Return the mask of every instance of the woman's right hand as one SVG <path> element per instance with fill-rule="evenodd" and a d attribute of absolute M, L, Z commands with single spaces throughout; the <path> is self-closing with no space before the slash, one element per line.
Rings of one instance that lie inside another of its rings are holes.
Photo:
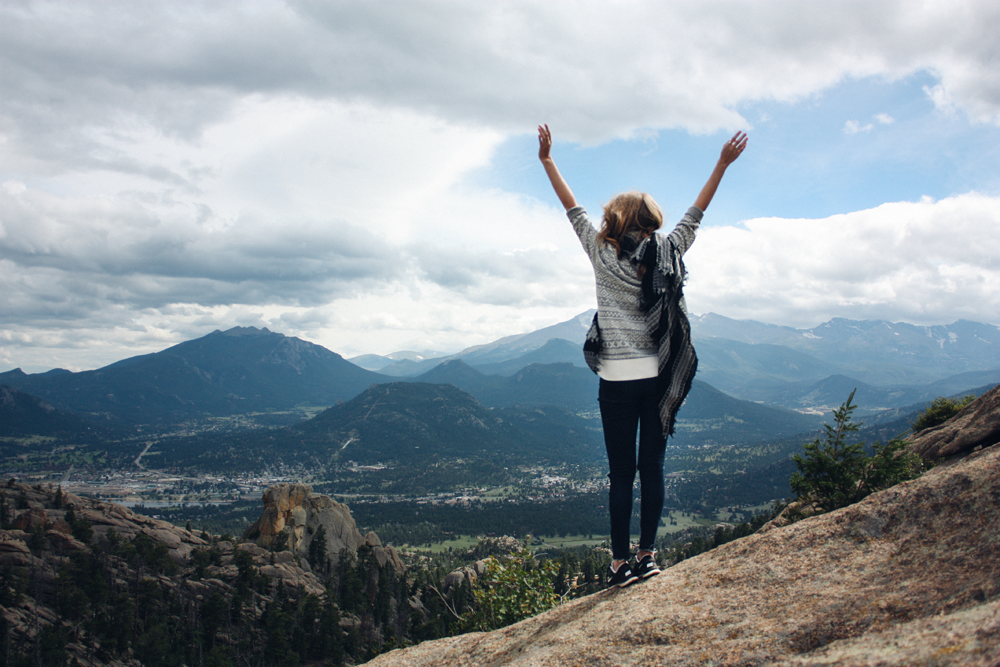
<path fill-rule="evenodd" d="M 542 161 L 549 159 L 551 150 L 552 142 L 551 133 L 546 123 L 538 126 L 539 152 L 539 159 Z"/>

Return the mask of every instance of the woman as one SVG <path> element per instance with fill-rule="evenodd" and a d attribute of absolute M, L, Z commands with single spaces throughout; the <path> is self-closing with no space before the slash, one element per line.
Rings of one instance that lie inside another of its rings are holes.
<path fill-rule="evenodd" d="M 664 502 L 663 460 L 667 436 L 673 434 L 675 416 L 689 389 L 697 366 L 682 290 L 685 273 L 682 256 L 692 244 L 703 214 L 711 201 L 728 166 L 740 156 L 747 144 L 747 134 L 739 132 L 724 145 L 718 162 L 694 204 L 668 236 L 655 234 L 664 221 L 661 210 L 649 194 L 634 192 L 618 195 L 605 206 L 601 229 L 597 232 L 551 158 L 552 137 L 547 124 L 539 127 L 539 156 L 551 183 L 593 265 L 597 287 L 598 309 L 583 349 L 589 365 L 600 377 L 599 401 L 610 472 L 609 507 L 613 558 L 607 585 L 622 587 L 660 573 L 655 560 L 654 541 Z M 634 478 L 638 469 L 641 486 L 639 550 L 630 564 L 630 527 Z"/>

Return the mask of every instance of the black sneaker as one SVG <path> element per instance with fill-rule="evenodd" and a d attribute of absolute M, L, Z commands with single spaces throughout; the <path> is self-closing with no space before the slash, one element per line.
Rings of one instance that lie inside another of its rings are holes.
<path fill-rule="evenodd" d="M 609 568 L 609 574 L 607 582 L 607 587 L 626 587 L 639 579 L 632 571 L 627 562 L 622 564 L 616 572 Z"/>
<path fill-rule="evenodd" d="M 653 556 L 647 555 L 637 562 L 632 571 L 637 578 L 645 579 L 662 573 Z"/>

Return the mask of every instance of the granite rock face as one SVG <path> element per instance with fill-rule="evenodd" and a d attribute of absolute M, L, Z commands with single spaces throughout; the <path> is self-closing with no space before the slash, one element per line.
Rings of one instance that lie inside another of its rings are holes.
<path fill-rule="evenodd" d="M 0 489 L 10 504 L 19 497 L 26 501 L 28 509 L 12 510 L 10 519 L 12 530 L 0 532 L 0 541 L 14 539 L 26 541 L 32 531 L 43 530 L 48 540 L 71 549 L 81 550 L 87 547 L 73 538 L 65 515 L 72 509 L 78 520 L 85 520 L 91 524 L 95 541 L 102 538 L 111 530 L 124 540 L 130 540 L 140 534 L 167 545 L 169 558 L 178 564 L 185 564 L 194 548 L 206 546 L 206 542 L 198 535 L 167 522 L 138 514 L 123 506 L 63 492 L 56 508 L 54 489 L 7 482 Z M 0 565 L 10 562 L 15 565 L 22 565 L 10 560 L 0 548 Z"/>
<path fill-rule="evenodd" d="M 1000 665 L 1000 446 L 995 445 L 940 465 L 919 478 L 873 495 L 850 507 L 740 539 L 665 570 L 660 576 L 625 589 L 615 589 L 570 602 L 544 614 L 501 630 L 443 639 L 384 654 L 368 664 L 378 667 L 459 666 L 669 665 L 673 666 L 856 665 Z"/>
<path fill-rule="evenodd" d="M 942 424 L 922 431 L 909 444 L 908 449 L 927 459 L 934 460 L 958 455 L 970 452 L 978 448 L 988 447 L 1000 442 L 1000 386 L 997 386 L 974 401 L 950 419 Z"/>
<path fill-rule="evenodd" d="M 370 532 L 365 536 L 361 535 L 347 505 L 341 504 L 324 495 L 313 494 L 311 485 L 297 484 L 280 484 L 267 488 L 262 497 L 264 509 L 260 517 L 245 532 L 242 541 L 253 541 L 258 547 L 276 549 L 280 547 L 300 556 L 308 554 L 313 540 L 320 534 L 325 535 L 327 556 L 336 564 L 342 549 L 355 553 L 362 546 L 370 547 L 381 566 L 391 565 L 398 572 L 403 572 L 404 566 L 393 546 L 384 547 L 375 532 Z"/>

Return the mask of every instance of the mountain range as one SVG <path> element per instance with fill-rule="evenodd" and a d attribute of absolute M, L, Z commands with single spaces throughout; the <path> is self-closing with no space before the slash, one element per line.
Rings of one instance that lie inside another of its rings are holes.
<path fill-rule="evenodd" d="M 417 375 L 398 377 L 363 369 L 320 346 L 263 329 L 237 327 L 81 374 L 58 370 L 28 376 L 17 369 L 1 374 L 0 433 L 2 452 L 7 459 L 35 449 L 55 457 L 63 445 L 85 445 L 120 463 L 132 461 L 145 446 L 160 468 L 185 470 L 193 474 L 255 472 L 288 465 L 312 467 L 336 493 L 419 495 L 475 487 L 497 488 L 522 483 L 529 471 L 550 466 L 591 476 L 602 460 L 603 446 L 596 399 L 598 378 L 580 362 L 579 344 L 560 335 L 580 337 L 590 320 L 586 313 L 560 325 L 470 349 L 442 360 L 403 359 L 413 368 L 431 367 Z M 839 371 L 858 362 L 838 364 L 834 352 L 817 343 L 818 334 L 797 334 L 820 352 L 751 339 L 789 337 L 765 325 L 695 318 L 739 339 L 704 336 L 697 340 L 702 369 L 682 407 L 664 465 L 671 472 L 684 472 L 671 491 L 682 504 L 755 504 L 788 494 L 789 456 L 817 436 L 822 420 L 856 388 L 857 416 L 877 429 L 870 434 L 883 442 L 906 430 L 915 413 L 936 396 L 984 392 L 1000 379 L 1000 372 L 973 368 L 993 363 L 992 344 L 986 325 L 972 328 L 980 334 L 959 354 L 947 347 L 961 336 L 940 337 L 927 350 L 951 353 L 961 373 L 908 385 L 868 384 Z M 839 326 L 829 345 L 858 348 L 861 358 L 895 358 L 891 376 L 919 374 L 901 363 L 907 356 L 880 344 L 886 326 Z M 94 437 L 97 425 L 137 431 L 138 437 Z M 743 396 L 703 380 L 707 377 L 738 379 Z M 938 357 L 928 367 L 942 367 Z"/>
<path fill-rule="evenodd" d="M 861 414 L 873 414 L 886 409 L 902 407 L 973 388 L 1000 382 L 1000 327 L 962 320 L 949 325 L 925 326 L 879 321 L 860 321 L 838 318 L 806 330 L 746 320 L 735 320 L 712 313 L 691 317 L 692 335 L 699 358 L 698 379 L 736 398 L 797 410 L 827 411 L 842 402 L 855 386 Z M 568 321 L 527 334 L 500 339 L 488 345 L 471 347 L 454 355 L 379 365 L 381 373 L 402 377 L 417 377 L 443 362 L 459 360 L 486 374 L 511 375 L 531 363 L 569 363 L 585 369 L 580 349 L 594 311 L 588 311 Z"/>
<path fill-rule="evenodd" d="M 350 359 L 367 368 L 377 368 L 381 373 L 400 377 L 415 376 L 426 372 L 444 361 L 460 359 L 473 366 L 484 366 L 484 372 L 491 372 L 490 365 L 501 364 L 529 355 L 554 340 L 568 341 L 576 353 L 563 358 L 569 348 L 561 347 L 560 358 L 531 358 L 520 367 L 534 362 L 549 363 L 560 361 L 567 361 L 583 367 L 582 355 L 578 353 L 595 312 L 591 309 L 569 320 L 532 332 L 504 337 L 487 344 L 469 347 L 456 354 L 447 356 L 427 356 L 418 360 L 411 355 L 389 364 L 382 363 L 370 355 Z M 401 353 L 394 353 L 382 359 L 392 359 Z"/>
<path fill-rule="evenodd" d="M 262 425 L 287 425 L 300 422 L 325 407 L 348 401 L 371 385 L 400 381 L 452 384 L 469 393 L 487 408 L 556 406 L 577 414 L 596 416 L 596 376 L 584 367 L 578 347 L 593 315 L 591 311 L 550 327 L 471 348 L 449 357 L 422 360 L 418 353 L 405 353 L 378 373 L 358 366 L 324 347 L 263 329 L 239 327 L 175 345 L 160 352 L 129 358 L 97 370 L 74 373 L 58 369 L 29 376 L 17 369 L 0 374 L 0 384 L 36 397 L 62 412 L 127 425 L 164 425 L 237 415 L 252 415 Z M 698 379 L 680 415 L 678 444 L 702 445 L 784 436 L 817 428 L 819 416 L 841 403 L 854 388 L 862 416 L 913 406 L 940 396 L 988 387 L 1000 380 L 1000 330 L 994 326 L 962 321 L 946 327 L 916 327 L 906 324 L 834 320 L 813 329 L 800 330 L 709 315 L 691 318 L 700 361 Z M 420 374 L 399 376 L 404 366 Z"/>

